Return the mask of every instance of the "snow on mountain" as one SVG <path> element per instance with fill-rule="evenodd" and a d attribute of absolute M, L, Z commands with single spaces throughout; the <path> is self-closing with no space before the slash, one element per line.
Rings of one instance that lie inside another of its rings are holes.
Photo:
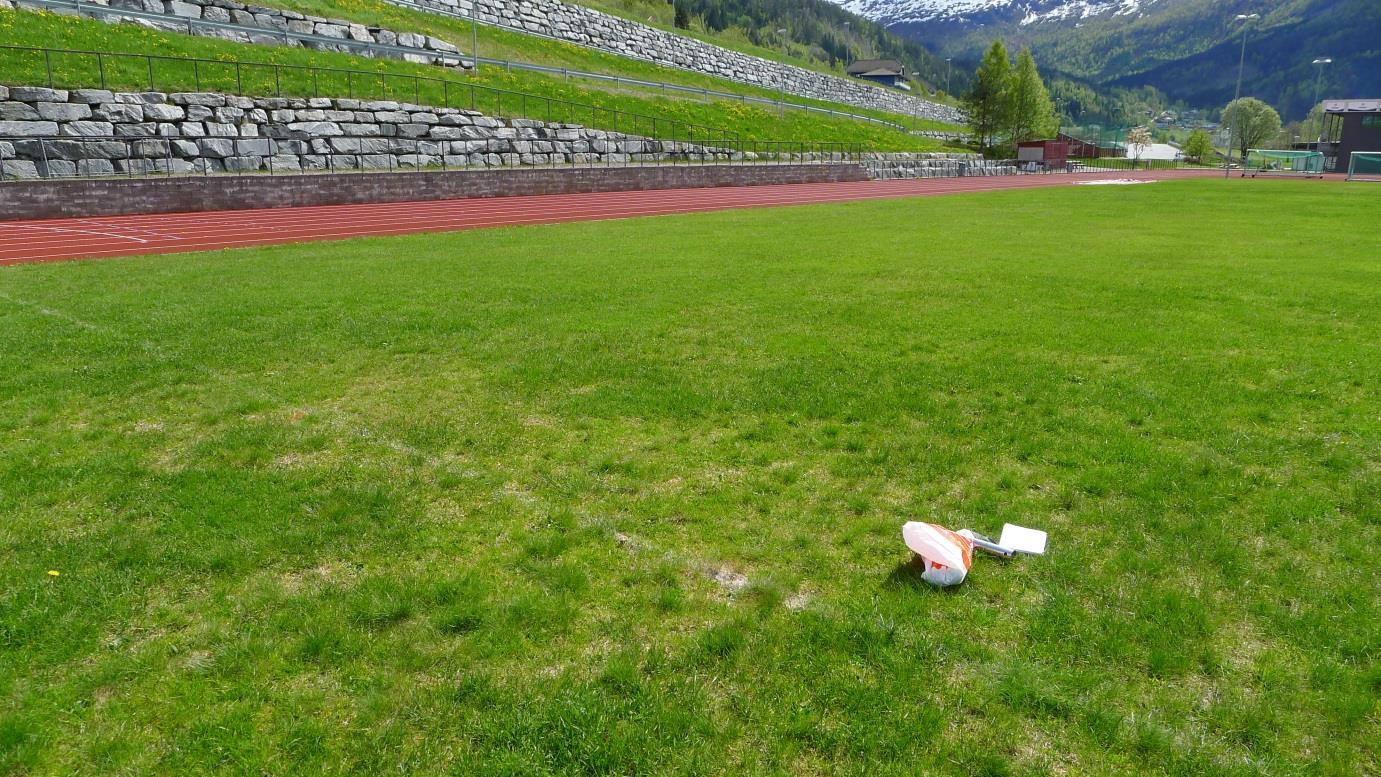
<path fill-rule="evenodd" d="M 833 0 L 849 11 L 888 26 L 899 24 L 939 21 L 984 23 L 993 19 L 1010 19 L 1024 25 L 1050 21 L 1088 18 L 1093 16 L 1133 14 L 1157 0 Z"/>

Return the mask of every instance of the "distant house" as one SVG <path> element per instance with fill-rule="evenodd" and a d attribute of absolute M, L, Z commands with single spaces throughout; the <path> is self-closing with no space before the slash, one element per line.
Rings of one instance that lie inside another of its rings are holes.
<path fill-rule="evenodd" d="M 899 61 L 888 59 L 857 60 L 848 66 L 846 72 L 850 76 L 871 81 L 895 88 L 910 90 L 910 86 L 907 82 L 905 67 Z"/>

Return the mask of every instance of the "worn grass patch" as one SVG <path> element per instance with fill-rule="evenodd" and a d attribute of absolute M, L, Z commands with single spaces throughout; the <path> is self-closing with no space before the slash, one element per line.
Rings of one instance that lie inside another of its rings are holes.
<path fill-rule="evenodd" d="M 1204 180 L 1126 187 L 1085 187 L 520 228 L 0 269 L 0 770 L 12 773 L 311 773 L 1368 774 L 1378 771 L 1378 544 L 1381 522 L 1380 189 L 1323 182 Z M 983 558 L 960 590 L 939 593 L 920 582 L 898 537 L 902 521 L 919 518 L 995 532 L 1005 520 L 1049 529 L 1051 555 L 1005 563 Z"/>

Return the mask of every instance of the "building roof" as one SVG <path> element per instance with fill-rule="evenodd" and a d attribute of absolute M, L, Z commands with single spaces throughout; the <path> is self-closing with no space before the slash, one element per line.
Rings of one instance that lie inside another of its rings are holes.
<path fill-rule="evenodd" d="M 1381 112 L 1381 99 L 1356 99 L 1354 100 L 1324 100 L 1324 113 L 1376 113 Z"/>
<path fill-rule="evenodd" d="M 890 59 L 870 59 L 856 61 L 848 66 L 846 70 L 847 74 L 855 76 L 870 75 L 874 76 L 883 75 L 905 75 L 905 68 L 900 62 Z"/>

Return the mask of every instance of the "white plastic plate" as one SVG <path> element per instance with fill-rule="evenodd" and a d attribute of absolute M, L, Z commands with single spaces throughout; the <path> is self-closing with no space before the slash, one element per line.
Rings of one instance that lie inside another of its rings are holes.
<path fill-rule="evenodd" d="M 998 544 L 1017 552 L 1035 555 L 1044 555 L 1047 542 L 1047 533 L 1043 531 L 1010 524 L 1004 524 Z"/>

